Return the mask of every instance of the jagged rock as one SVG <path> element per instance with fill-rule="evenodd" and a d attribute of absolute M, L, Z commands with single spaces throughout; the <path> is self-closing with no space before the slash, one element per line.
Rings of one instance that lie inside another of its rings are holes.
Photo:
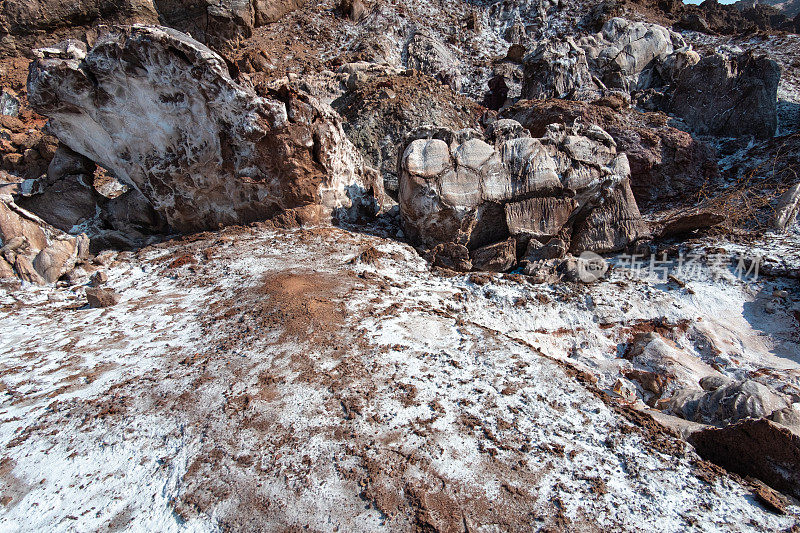
<path fill-rule="evenodd" d="M 776 62 L 763 56 L 759 57 L 750 52 L 735 54 L 719 52 L 704 58 L 694 66 L 684 69 L 677 77 L 667 111 L 680 117 L 695 133 L 732 137 L 751 135 L 761 138 L 770 138 L 775 134 L 777 126 L 777 91 L 782 71 Z"/>
<path fill-rule="evenodd" d="M 740 382 L 732 382 L 722 385 L 715 389 L 702 391 L 687 389 L 677 391 L 663 406 L 672 412 L 688 420 L 710 424 L 725 424 L 734 423 L 747 418 L 761 418 L 771 415 L 774 411 L 791 406 L 791 402 L 785 397 L 780 395 L 765 385 L 751 380 Z"/>
<path fill-rule="evenodd" d="M 50 119 L 49 127 L 64 144 L 112 172 L 119 180 L 141 192 L 176 231 L 193 231 L 264 219 L 292 209 L 305 221 L 324 222 L 335 216 L 346 216 L 372 202 L 366 187 L 377 187 L 374 171 L 364 166 L 359 155 L 347 139 L 334 112 L 310 97 L 281 85 L 261 97 L 230 80 L 224 61 L 209 49 L 185 35 L 167 28 L 133 25 L 104 36 L 83 60 L 40 57 L 32 64 L 28 82 L 30 104 Z"/>
<path fill-rule="evenodd" d="M 152 0 L 88 0 L 80 2 L 61 2 L 50 0 L 20 0 L 0 4 L 0 36 L 7 36 L 16 53 L 24 53 L 35 44 L 42 45 L 42 39 L 46 42 L 55 35 L 79 37 L 83 35 L 88 27 L 101 22 L 108 24 L 158 23 L 159 16 Z"/>
<path fill-rule="evenodd" d="M 642 219 L 637 206 L 636 201 L 627 182 L 624 186 L 617 187 L 606 197 L 602 199 L 602 203 L 593 209 L 589 210 L 588 215 L 576 221 L 570 247 L 571 253 L 578 254 L 585 250 L 589 250 L 599 253 L 618 251 L 625 248 L 628 244 L 644 238 L 650 235 L 649 227 Z M 628 167 L 627 174 L 631 173 Z"/>
<path fill-rule="evenodd" d="M 765 419 L 759 420 L 748 420 L 719 429 L 710 429 L 697 432 L 689 436 L 689 442 L 693 445 L 700 456 L 742 476 L 751 476 L 759 479 L 771 487 L 799 499 L 800 496 L 800 438 L 789 431 Z"/>
<path fill-rule="evenodd" d="M 255 28 L 275 22 L 291 12 L 303 6 L 306 0 L 154 0 L 161 23 L 189 34 L 194 38 L 218 50 L 226 50 L 232 48 L 240 40 L 251 36 Z"/>
<path fill-rule="evenodd" d="M 111 289 L 105 288 L 86 288 L 86 296 L 89 307 L 96 308 L 104 308 L 116 305 L 120 300 L 120 295 Z"/>
<path fill-rule="evenodd" d="M 59 145 L 55 155 L 48 168 L 47 176 L 37 182 L 39 193 L 17 198 L 17 204 L 34 213 L 51 225 L 65 232 L 70 232 L 77 225 L 94 217 L 97 211 L 98 194 L 93 189 L 92 182 L 95 165 L 91 160 L 71 150 L 63 145 Z"/>
<path fill-rule="evenodd" d="M 601 100 L 594 104 L 553 99 L 521 102 L 503 111 L 501 115 L 518 121 L 535 136 L 541 136 L 550 123 L 571 123 L 578 119 L 585 124 L 595 124 L 611 135 L 617 145 L 617 150 L 626 154 L 631 170 L 631 188 L 638 202 L 645 205 L 660 204 L 668 200 L 683 198 L 690 192 L 699 191 L 703 185 L 714 181 L 718 177 L 717 154 L 713 148 L 695 139 L 689 134 L 667 125 L 669 118 L 662 113 L 645 113 L 632 109 L 614 109 Z"/>
<path fill-rule="evenodd" d="M 345 16 L 356 22 L 358 22 L 366 16 L 367 12 L 367 8 L 361 0 L 342 0 L 339 5 L 339 11 Z"/>
<path fill-rule="evenodd" d="M 498 272 L 506 272 L 515 266 L 517 258 L 516 249 L 516 241 L 513 237 L 507 240 L 482 247 L 472 251 L 470 254 L 472 261 L 473 268 L 483 271 Z"/>
<path fill-rule="evenodd" d="M 531 99 L 561 98 L 580 99 L 590 99 L 597 94 L 597 88 L 592 79 L 585 51 L 576 44 L 571 37 L 564 39 L 551 39 L 541 42 L 533 52 L 524 58 L 524 79 L 521 97 Z"/>
<path fill-rule="evenodd" d="M 465 246 L 458 244 L 449 242 L 437 245 L 428 252 L 427 259 L 435 266 L 451 270 L 465 272 L 472 270 L 472 264 L 469 251 Z"/>
<path fill-rule="evenodd" d="M 663 393 L 669 395 L 675 391 L 685 389 L 701 392 L 700 388 L 704 380 L 720 378 L 725 383 L 730 382 L 715 369 L 680 348 L 672 341 L 654 332 L 636 334 L 625 357 L 634 364 L 633 371 L 649 373 L 659 376 L 658 392 L 656 399 L 661 398 Z"/>
<path fill-rule="evenodd" d="M 49 225 L 43 220 L 18 206 L 9 198 L 0 198 L 0 253 L 8 264 L 13 264 L 17 276 L 24 281 L 40 284 L 53 283 L 73 269 L 78 261 L 85 260 L 89 253 L 89 239 L 83 234 L 75 237 L 68 235 Z"/>
<path fill-rule="evenodd" d="M 438 79 L 443 83 L 450 86 L 456 92 L 461 90 L 461 73 L 458 67 L 459 62 L 454 54 L 442 43 L 433 37 L 423 33 L 416 33 L 411 38 L 406 46 L 407 62 L 407 67 L 422 72 Z"/>
<path fill-rule="evenodd" d="M 454 132 L 445 128 L 422 130 L 408 139 L 400 161 L 400 209 L 406 231 L 413 241 L 429 247 L 448 242 L 460 244 L 473 251 L 520 235 L 522 252 L 530 238 L 545 239 L 564 232 L 569 235 L 576 220 L 583 221 L 577 234 L 580 246 L 587 250 L 608 251 L 620 249 L 646 232 L 628 186 L 629 170 L 625 156 L 617 153 L 613 142 L 603 130 L 595 126 L 569 128 L 553 124 L 541 139 L 524 136 L 514 138 L 501 134 L 499 125 L 490 132 L 498 140 L 494 146 L 474 136 L 474 132 Z M 605 203 L 613 207 L 594 218 L 604 226 L 595 233 L 590 233 L 586 222 L 595 206 Z M 501 126 L 507 133 L 518 129 L 507 122 Z M 593 234 L 602 240 L 592 241 Z"/>
<path fill-rule="evenodd" d="M 641 22 L 631 22 L 625 19 L 617 17 L 607 21 L 600 33 L 581 38 L 577 44 L 585 50 L 590 69 L 597 74 L 605 86 L 624 90 L 630 92 L 661 86 L 665 81 L 662 71 L 665 61 L 669 63 L 668 69 L 671 73 L 677 61 L 667 59 L 677 51 L 688 49 L 681 35 L 659 25 Z"/>

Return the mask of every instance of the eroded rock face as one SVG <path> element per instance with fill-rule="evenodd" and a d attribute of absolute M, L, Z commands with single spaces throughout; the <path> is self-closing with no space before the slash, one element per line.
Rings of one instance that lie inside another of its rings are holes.
<path fill-rule="evenodd" d="M 632 22 L 622 18 L 616 17 L 606 22 L 600 33 L 582 38 L 577 44 L 585 50 L 589 65 L 607 87 L 621 89 L 632 92 L 660 86 L 669 81 L 663 73 L 665 66 L 667 71 L 673 72 L 675 60 L 669 58 L 678 51 L 687 52 L 688 48 L 680 35 L 660 25 L 640 22 Z M 695 53 L 689 61 L 697 58 Z"/>
<path fill-rule="evenodd" d="M 706 184 L 718 179 L 717 155 L 714 149 L 684 132 L 668 125 L 669 117 L 661 113 L 643 113 L 631 108 L 616 110 L 604 105 L 553 99 L 520 102 L 504 111 L 503 115 L 518 121 L 535 136 L 542 135 L 550 123 L 571 123 L 577 119 L 586 124 L 595 124 L 609 133 L 617 144 L 617 150 L 626 154 L 631 170 L 631 188 L 639 204 L 646 205 L 683 198 L 688 193 L 697 191 Z"/>
<path fill-rule="evenodd" d="M 117 178 L 141 192 L 176 231 L 193 231 L 269 218 L 285 210 L 295 210 L 302 220 L 318 222 L 351 213 L 353 208 L 371 203 L 366 187 L 373 185 L 376 172 L 363 166 L 362 160 L 344 134 L 334 112 L 308 96 L 278 85 L 263 98 L 231 81 L 222 58 L 201 44 L 176 30 L 150 26 L 125 27 L 101 39 L 84 58 L 81 53 L 42 53 L 31 67 L 28 83 L 30 104 L 49 118 L 51 131 L 68 147 L 110 170 Z"/>
<path fill-rule="evenodd" d="M 524 135 L 521 125 L 509 119 L 493 124 L 486 137 L 490 144 L 477 132 L 470 130 L 457 132 L 444 128 L 420 129 L 408 139 L 400 161 L 400 206 L 405 229 L 414 241 L 430 248 L 450 241 L 470 249 L 473 263 L 491 265 L 491 270 L 508 270 L 509 245 L 484 248 L 516 238 L 515 250 L 524 253 L 531 238 L 546 243 L 557 236 L 573 240 L 572 252 L 591 250 L 597 252 L 617 251 L 648 233 L 629 189 L 629 170 L 626 157 L 616 152 L 615 144 L 608 134 L 596 126 L 550 126 L 542 139 Z"/>
<path fill-rule="evenodd" d="M 252 36 L 254 28 L 275 22 L 287 14 L 303 6 L 305 0 L 170 0 L 153 0 L 162 22 L 176 29 L 189 33 L 195 38 L 221 51 L 235 45 L 238 40 Z"/>
<path fill-rule="evenodd" d="M 687 389 L 678 391 L 664 406 L 672 412 L 688 420 L 714 425 L 735 423 L 748 418 L 762 418 L 770 415 L 775 411 L 792 406 L 791 402 L 765 385 L 751 380 L 740 382 L 724 380 L 706 380 L 700 383 L 706 390 Z"/>
<path fill-rule="evenodd" d="M 777 91 L 781 73 L 780 65 L 766 57 L 758 57 L 749 52 L 736 55 L 731 53 L 719 52 L 704 58 L 694 66 L 684 69 L 677 77 L 668 106 L 668 111 L 682 118 L 695 133 L 732 137 L 753 135 L 759 138 L 769 138 L 775 135 L 777 124 Z"/>
<path fill-rule="evenodd" d="M 407 45 L 406 51 L 408 68 L 417 70 L 434 77 L 458 92 L 461 88 L 461 74 L 456 56 L 442 43 L 433 37 L 424 33 L 417 33 L 412 36 Z"/>
<path fill-rule="evenodd" d="M 71 236 L 51 226 L 35 215 L 16 205 L 8 194 L 0 192 L 0 258 L 0 279 L 16 276 L 23 281 L 39 284 L 53 283 L 73 269 L 78 262 L 88 258 L 89 250 L 89 240 L 85 235 Z"/>
<path fill-rule="evenodd" d="M 697 432 L 688 439 L 702 457 L 741 475 L 756 477 L 772 487 L 796 498 L 800 497 L 800 438 L 789 431 L 767 420 L 748 420 L 720 429 L 711 429 Z"/>
<path fill-rule="evenodd" d="M 576 44 L 570 37 L 563 39 L 555 39 L 547 40 L 539 44 L 535 50 L 524 58 L 524 79 L 521 98 L 535 99 L 560 98 L 581 99 L 582 93 L 596 91 L 589 68 L 585 51 Z"/>

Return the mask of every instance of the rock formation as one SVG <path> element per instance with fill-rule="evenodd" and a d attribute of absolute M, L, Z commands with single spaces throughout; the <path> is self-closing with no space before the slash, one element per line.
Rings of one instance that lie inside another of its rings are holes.
<path fill-rule="evenodd" d="M 39 284 L 53 283 L 73 269 L 78 261 L 88 259 L 89 249 L 89 240 L 85 235 L 71 236 L 51 226 L 33 214 L 17 206 L 10 196 L 15 192 L 16 186 L 0 187 L 0 279 L 15 277 L 27 282 Z"/>
<path fill-rule="evenodd" d="M 501 120 L 491 125 L 484 137 L 470 130 L 456 132 L 445 128 L 428 128 L 417 131 L 408 139 L 399 164 L 400 182 L 400 206 L 405 229 L 412 240 L 430 248 L 449 242 L 470 251 L 473 262 L 488 263 L 489 257 L 501 252 L 504 258 L 510 255 L 511 244 L 502 244 L 490 250 L 483 248 L 516 240 L 515 250 L 524 250 L 530 240 L 545 243 L 558 236 L 572 241 L 571 251 L 578 253 L 585 250 L 600 252 L 619 250 L 648 233 L 629 189 L 629 169 L 626 156 L 618 154 L 612 138 L 599 127 L 550 125 L 542 138 L 528 137 L 514 120 Z M 497 263 L 510 268 L 505 258 Z"/>
<path fill-rule="evenodd" d="M 303 220 L 324 221 L 371 203 L 367 189 L 373 185 L 376 172 L 363 166 L 360 156 L 346 138 L 333 111 L 308 96 L 284 87 L 276 87 L 264 98 L 232 81 L 221 58 L 200 43 L 170 28 L 135 26 L 121 29 L 101 39 L 87 55 L 74 49 L 42 50 L 31 67 L 28 84 L 30 102 L 36 110 L 50 118 L 49 127 L 62 143 L 114 173 L 118 179 L 141 192 L 175 231 L 193 231 L 269 218 L 286 210 L 295 210 Z"/>
<path fill-rule="evenodd" d="M 596 89 L 590 73 L 585 51 L 576 44 L 573 39 L 569 37 L 565 39 L 555 39 L 547 40 L 539 44 L 535 50 L 524 58 L 524 79 L 521 97 L 531 99 L 558 98 L 583 99 L 581 93 L 593 94 L 592 89 Z"/>
<path fill-rule="evenodd" d="M 683 418 L 696 422 L 715 425 L 731 424 L 749 418 L 761 418 L 769 416 L 775 411 L 791 406 L 791 401 L 762 384 L 751 380 L 740 382 L 723 379 L 702 380 L 701 385 L 706 390 L 686 389 L 678 391 L 662 406 Z"/>
<path fill-rule="evenodd" d="M 800 497 L 800 438 L 789 431 L 765 419 L 759 420 L 748 420 L 720 429 L 711 429 L 694 433 L 689 440 L 701 456 L 743 476 L 752 476 L 760 479 L 772 487 L 796 498 Z"/>
<path fill-rule="evenodd" d="M 665 81 L 662 72 L 664 65 L 675 61 L 669 58 L 677 52 L 687 52 L 688 48 L 682 37 L 676 33 L 656 24 L 629 21 L 618 17 L 607 21 L 600 33 L 582 38 L 578 41 L 578 45 L 585 50 L 590 67 L 607 87 L 622 89 L 630 92 L 662 86 Z"/>
<path fill-rule="evenodd" d="M 750 52 L 738 54 L 722 51 L 703 58 L 699 63 L 682 71 L 677 77 L 668 106 L 668 111 L 682 118 L 691 129 L 697 133 L 731 137 L 750 135 L 760 138 L 769 138 L 776 134 L 777 122 L 777 93 L 781 70 L 776 62 L 763 56 L 759 57 Z"/>
<path fill-rule="evenodd" d="M 631 108 L 626 108 L 607 98 L 591 103 L 552 99 L 521 102 L 505 110 L 501 115 L 518 121 L 535 136 L 542 136 L 550 123 L 572 124 L 576 119 L 585 124 L 594 124 L 608 132 L 617 144 L 617 151 L 626 153 L 631 169 L 631 188 L 639 204 L 649 205 L 682 198 L 716 180 L 719 174 L 717 166 L 717 154 L 712 147 L 694 138 L 689 134 L 668 125 L 670 118 L 662 113 L 644 113 Z"/>

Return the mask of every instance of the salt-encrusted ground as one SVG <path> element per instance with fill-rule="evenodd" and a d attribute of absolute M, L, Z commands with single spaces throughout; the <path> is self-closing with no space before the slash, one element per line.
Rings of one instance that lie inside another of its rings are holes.
<path fill-rule="evenodd" d="M 429 526 L 448 531 L 534 530 L 546 527 L 569 530 L 781 530 L 797 523 L 799 506 L 780 517 L 761 508 L 745 485 L 703 462 L 659 426 L 640 418 L 607 392 L 628 362 L 619 353 L 636 332 L 685 324 L 674 336 L 689 356 L 703 358 L 731 376 L 744 377 L 757 370 L 795 388 L 797 380 L 797 281 L 786 278 L 739 281 L 730 268 L 715 280 L 707 267 L 683 280 L 687 286 L 632 279 L 619 263 L 608 280 L 593 284 L 532 285 L 515 277 L 497 277 L 481 286 L 474 277 L 435 275 L 408 245 L 339 229 L 285 231 L 234 228 L 108 258 L 109 285 L 122 294 L 121 304 L 104 310 L 84 308 L 83 288 L 5 288 L 0 299 L 0 435 L 1 529 L 10 531 L 185 530 L 286 530 L 297 526 L 322 531 L 424 530 Z M 781 286 L 794 292 L 765 310 Z M 764 242 L 765 249 L 780 252 L 773 242 Z M 589 369 L 595 380 L 574 369 Z"/>

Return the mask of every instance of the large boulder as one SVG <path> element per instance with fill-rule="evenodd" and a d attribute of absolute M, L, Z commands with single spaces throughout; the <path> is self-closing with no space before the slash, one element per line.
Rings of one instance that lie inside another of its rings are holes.
<path fill-rule="evenodd" d="M 782 69 L 776 62 L 764 56 L 757 56 L 750 52 L 738 54 L 721 51 L 705 57 L 697 64 L 682 71 L 677 77 L 668 106 L 668 111 L 683 119 L 691 130 L 699 134 L 733 137 L 753 135 L 759 138 L 769 138 L 775 135 L 777 124 L 777 91 Z"/>
<path fill-rule="evenodd" d="M 587 250 L 598 252 L 618 250 L 648 233 L 629 190 L 629 170 L 626 155 L 617 153 L 615 144 L 608 134 L 596 126 L 575 126 L 551 125 L 542 138 L 526 136 L 519 124 L 510 120 L 501 120 L 491 125 L 485 137 L 473 131 L 456 132 L 445 128 L 424 128 L 414 133 L 406 142 L 400 161 L 400 207 L 405 229 L 413 241 L 430 248 L 443 243 L 455 243 L 473 251 L 514 238 L 519 251 L 525 252 L 525 244 L 533 238 L 544 244 L 557 236 L 573 240 L 572 252 Z M 471 254 L 473 262 L 507 267 L 508 248 L 501 246 Z M 590 219 L 594 210 L 607 212 L 599 219 Z M 603 229 L 598 231 L 591 221 L 602 223 Z M 498 258 L 490 261 L 487 255 L 493 255 Z"/>
<path fill-rule="evenodd" d="M 182 33 L 166 28 L 140 25 L 121 28 L 99 40 L 96 46 L 86 55 L 64 51 L 43 51 L 31 66 L 28 83 L 30 105 L 50 119 L 49 127 L 62 143 L 112 172 L 119 180 L 140 192 L 175 231 L 193 231 L 265 219 L 291 209 L 303 220 L 314 222 L 330 221 L 333 216 L 348 216 L 362 206 L 373 208 L 369 187 L 378 185 L 375 171 L 364 166 L 360 156 L 346 137 L 334 111 L 309 96 L 285 86 L 274 86 L 262 97 L 230 80 L 224 61 L 211 50 Z"/>
<path fill-rule="evenodd" d="M 631 188 L 639 204 L 644 206 L 685 198 L 687 194 L 698 191 L 705 185 L 716 180 L 719 174 L 716 151 L 708 145 L 694 138 L 690 134 L 668 125 L 669 117 L 661 113 L 645 113 L 629 108 L 615 109 L 603 104 L 551 99 L 548 100 L 523 101 L 503 111 L 502 116 L 517 120 L 535 136 L 542 136 L 550 123 L 572 124 L 576 119 L 585 124 L 594 124 L 608 132 L 617 144 L 617 151 L 626 153 L 631 171 Z"/>
<path fill-rule="evenodd" d="M 680 52 L 685 54 L 689 50 L 681 35 L 659 25 L 641 22 L 632 22 L 622 18 L 616 17 L 608 21 L 599 33 L 583 37 L 578 41 L 578 45 L 584 49 L 591 69 L 607 87 L 621 89 L 632 92 L 660 86 L 669 81 L 665 72 L 672 72 L 674 60 L 670 59 L 673 54 Z"/>

